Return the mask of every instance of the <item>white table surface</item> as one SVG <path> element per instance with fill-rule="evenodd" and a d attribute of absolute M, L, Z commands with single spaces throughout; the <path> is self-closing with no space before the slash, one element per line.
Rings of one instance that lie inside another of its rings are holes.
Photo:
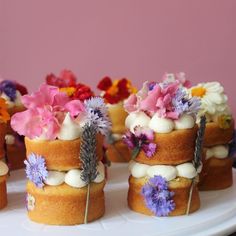
<path fill-rule="evenodd" d="M 25 206 L 25 185 L 26 181 L 24 171 L 22 170 L 12 172 L 8 182 L 8 196 L 9 202 L 7 207 L 0 211 L 0 236 L 5 235 L 30 236 L 34 235 L 47 236 L 79 236 L 88 236 L 93 235 L 100 236 L 122 236 L 129 235 L 142 236 L 146 235 L 151 236 L 157 236 L 162 235 L 164 236 L 179 235 L 183 236 L 188 235 L 194 236 L 219 235 L 227 235 L 236 231 L 236 172 L 234 169 L 234 183 L 233 187 L 221 191 L 201 192 L 201 207 L 199 211 L 188 216 L 170 217 L 160 218 L 147 216 L 133 212 L 128 209 L 126 200 L 128 185 L 127 181 L 128 177 L 127 164 L 113 164 L 108 173 L 108 182 L 105 188 L 106 206 L 106 213 L 101 219 L 87 225 L 69 226 L 50 226 L 38 224 L 30 221 L 27 217 Z"/>

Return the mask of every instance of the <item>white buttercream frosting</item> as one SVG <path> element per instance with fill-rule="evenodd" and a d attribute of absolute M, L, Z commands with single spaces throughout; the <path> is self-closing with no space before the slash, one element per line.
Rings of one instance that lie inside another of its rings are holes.
<path fill-rule="evenodd" d="M 185 114 L 183 114 L 180 118 L 174 121 L 175 127 L 176 130 L 181 129 L 189 129 L 193 128 L 195 124 L 195 120 L 194 119 L 191 115 Z"/>
<path fill-rule="evenodd" d="M 65 176 L 65 183 L 69 185 L 70 186 L 77 188 L 81 188 L 85 186 L 86 186 L 86 182 L 84 182 L 81 178 L 81 170 L 77 169 L 73 169 L 69 171 L 68 171 Z"/>
<path fill-rule="evenodd" d="M 208 159 L 212 157 L 221 159 L 226 158 L 228 157 L 229 153 L 229 146 L 227 145 L 217 145 L 215 146 L 214 146 L 210 148 L 206 148 L 206 159 Z"/>
<path fill-rule="evenodd" d="M 93 182 L 97 183 L 101 183 L 105 178 L 105 168 L 102 162 L 101 161 L 98 163 L 97 172 L 98 170 L 98 174 L 97 176 Z"/>
<path fill-rule="evenodd" d="M 61 127 L 60 131 L 58 135 L 58 139 L 63 140 L 72 140 L 76 139 L 80 137 L 82 132 L 82 129 L 79 124 L 78 124 L 72 120 L 69 113 L 67 113 L 63 122 L 61 126 Z"/>
<path fill-rule="evenodd" d="M 112 134 L 112 138 L 114 141 L 118 141 L 122 140 L 123 134 L 115 133 Z"/>
<path fill-rule="evenodd" d="M 129 170 L 132 176 L 136 178 L 150 177 L 154 177 L 155 175 L 159 175 L 166 179 L 168 181 L 175 179 L 177 176 L 191 179 L 195 177 L 197 174 L 201 172 L 201 167 L 196 171 L 192 163 L 189 162 L 175 166 L 167 165 L 152 165 L 154 166 L 139 163 L 132 160 L 129 164 Z"/>
<path fill-rule="evenodd" d="M 175 167 L 166 165 L 154 165 L 156 166 L 152 166 L 147 169 L 147 175 L 150 177 L 154 177 L 155 175 L 159 175 L 166 179 L 168 181 L 175 179 L 177 175 L 177 171 Z"/>
<path fill-rule="evenodd" d="M 8 166 L 6 165 L 7 164 L 2 161 L 0 161 L 0 176 L 3 176 L 7 174 L 9 170 Z"/>
<path fill-rule="evenodd" d="M 192 163 L 184 163 L 176 166 L 177 171 L 177 175 L 183 177 L 191 179 L 195 177 L 197 174 L 196 170 L 193 165 Z"/>
<path fill-rule="evenodd" d="M 11 145 L 15 144 L 15 139 L 14 135 L 8 134 L 6 135 L 5 136 L 5 140 L 7 145 Z"/>
<path fill-rule="evenodd" d="M 127 116 L 127 117 L 125 121 L 125 126 L 133 132 L 135 127 L 138 126 L 144 127 L 148 127 L 150 121 L 150 117 L 143 112 L 133 112 L 131 113 Z"/>
<path fill-rule="evenodd" d="M 158 117 L 158 114 L 154 114 L 154 115 L 151 119 L 149 123 L 149 128 L 153 130 L 154 132 L 161 133 L 167 133 L 171 132 L 174 128 L 174 124 L 173 120 L 166 118 L 162 118 Z"/>
<path fill-rule="evenodd" d="M 64 172 L 54 171 L 48 171 L 48 175 L 46 181 L 45 179 L 45 184 L 52 186 L 57 186 L 63 184 L 65 180 L 65 174 Z"/>
<path fill-rule="evenodd" d="M 81 172 L 83 172 L 79 169 L 72 169 L 67 172 L 55 171 L 48 171 L 48 175 L 44 183 L 51 186 L 58 186 L 64 183 L 64 182 L 70 186 L 72 187 L 79 188 L 86 186 L 86 184 L 81 178 Z M 100 161 L 98 164 L 97 168 L 98 174 L 94 181 L 92 182 L 97 183 L 98 183 L 102 182 L 105 178 L 105 168 L 102 162 Z"/>
<path fill-rule="evenodd" d="M 1 95 L 1 97 L 5 99 L 6 101 L 6 105 L 7 103 L 8 108 L 11 108 L 15 106 L 21 106 L 22 104 L 21 99 L 21 95 L 19 91 L 17 89 L 16 91 L 16 97 L 14 101 L 11 101 L 10 97 L 9 97 L 3 92 Z"/>

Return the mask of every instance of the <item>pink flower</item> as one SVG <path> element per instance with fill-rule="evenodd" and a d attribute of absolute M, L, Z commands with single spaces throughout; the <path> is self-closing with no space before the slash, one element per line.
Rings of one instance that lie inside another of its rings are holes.
<path fill-rule="evenodd" d="M 30 95 L 24 95 L 22 98 L 22 102 L 25 107 L 29 109 L 39 107 L 43 107 L 48 105 L 51 106 L 64 106 L 68 101 L 69 103 L 69 97 L 64 93 L 60 92 L 58 88 L 56 87 L 44 84 L 42 84 L 39 89 L 39 91 L 35 92 Z"/>
<path fill-rule="evenodd" d="M 129 112 L 133 112 L 137 110 L 137 98 L 136 94 L 131 94 L 124 102 L 124 108 L 127 112 L 131 113 Z"/>
<path fill-rule="evenodd" d="M 52 140 L 56 139 L 58 132 L 67 112 L 69 112 L 73 119 L 85 111 L 85 106 L 81 101 L 77 100 L 70 101 L 68 96 L 62 92 L 60 92 L 58 88 L 43 84 L 38 91 L 30 95 L 24 95 L 22 101 L 28 110 L 18 113 L 13 116 L 11 120 L 11 125 L 13 129 L 21 135 L 27 136 L 31 139 L 38 137 L 42 137 L 48 140 Z"/>
<path fill-rule="evenodd" d="M 166 73 L 164 74 L 162 79 L 164 83 L 167 82 L 167 83 L 171 83 L 177 81 L 184 87 L 189 88 L 191 87 L 191 83 L 190 81 L 186 79 L 185 74 L 184 72 L 179 72 L 174 74 L 170 73 Z"/>

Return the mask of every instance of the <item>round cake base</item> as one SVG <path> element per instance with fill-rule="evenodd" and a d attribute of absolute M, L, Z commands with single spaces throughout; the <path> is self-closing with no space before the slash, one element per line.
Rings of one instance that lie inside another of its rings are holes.
<path fill-rule="evenodd" d="M 8 176 L 1 176 L 0 179 L 0 209 L 5 208 L 3 207 L 7 206 L 7 193 L 6 178 Z"/>
<path fill-rule="evenodd" d="M 28 215 L 31 220 L 39 223 L 51 225 L 75 225 L 84 223 L 85 208 L 86 204 L 87 190 L 87 186 L 82 188 L 75 188 L 71 187 L 66 184 L 63 184 L 59 186 L 45 186 L 41 189 L 36 187 L 33 183 L 28 181 L 27 186 L 27 203 Z M 101 183 L 92 183 L 90 186 L 90 193 L 88 215 L 88 222 L 94 221 L 104 215 L 105 209 L 105 202 L 103 189 L 105 184 L 105 180 Z"/>
<path fill-rule="evenodd" d="M 169 182 L 169 190 L 174 192 L 174 195 L 172 199 L 174 200 L 175 204 L 175 208 L 169 215 L 169 216 L 173 216 L 184 215 L 186 214 L 189 196 L 192 180 L 180 177 Z M 147 215 L 152 216 L 154 216 L 154 213 L 146 206 L 144 197 L 143 197 L 141 192 L 143 187 L 147 181 L 147 179 L 146 178 L 142 178 L 138 179 L 131 176 L 129 178 L 128 205 L 129 206 L 131 210 Z M 196 185 L 195 184 L 193 188 L 191 204 L 189 213 L 191 213 L 197 211 L 200 207 L 200 200 L 198 190 Z"/>
<path fill-rule="evenodd" d="M 215 158 L 210 158 L 203 163 L 203 168 L 200 174 L 200 180 L 198 186 L 200 191 L 219 190 L 227 188 L 231 186 L 232 186 L 233 182 L 232 171 L 232 164 L 233 160 L 230 158 L 221 159 Z"/>
<path fill-rule="evenodd" d="M 110 160 L 112 162 L 129 162 L 131 159 L 131 155 L 130 151 L 126 145 L 121 140 L 109 145 L 108 145 L 106 153 L 108 160 Z"/>

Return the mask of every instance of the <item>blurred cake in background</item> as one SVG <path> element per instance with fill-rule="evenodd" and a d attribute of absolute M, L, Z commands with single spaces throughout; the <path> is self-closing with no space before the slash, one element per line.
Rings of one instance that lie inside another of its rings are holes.
<path fill-rule="evenodd" d="M 230 111 L 228 104 L 228 99 L 225 93 L 222 85 L 218 82 L 207 82 L 205 83 L 201 83 L 191 88 L 191 95 L 197 97 L 201 100 L 201 109 L 199 110 L 197 122 L 198 122 L 200 116 L 205 115 L 207 121 L 204 140 L 205 154 L 203 161 L 203 168 L 200 175 L 199 190 L 216 190 L 223 189 L 227 188 L 231 186 L 233 182 L 232 173 L 233 140 L 234 132 L 234 120 Z"/>
<path fill-rule="evenodd" d="M 8 122 L 7 127 L 7 132 L 5 137 L 6 143 L 6 156 L 7 160 L 10 170 L 14 170 L 19 169 L 24 167 L 24 163 L 23 163 L 26 157 L 26 154 L 24 142 L 24 137 L 19 135 L 11 129 L 10 124 L 10 122 Z M 11 116 L 18 112 L 22 111 L 25 109 L 21 101 L 21 96 L 27 94 L 27 90 L 26 87 L 13 80 L 0 80 L 0 97 L 6 99 L 7 109 L 10 115 Z"/>
<path fill-rule="evenodd" d="M 105 185 L 105 179 L 104 166 L 101 161 L 103 154 L 103 144 L 104 136 L 109 132 L 110 126 L 106 105 L 101 97 L 94 97 L 85 100 L 73 99 L 63 92 L 58 87 L 42 84 L 38 91 L 30 95 L 26 95 L 22 97 L 22 101 L 26 108 L 25 111 L 17 113 L 12 117 L 11 124 L 12 128 L 21 135 L 25 135 L 25 140 L 27 152 L 26 169 L 26 174 L 28 179 L 27 186 L 27 205 L 28 215 L 31 220 L 40 223 L 58 225 L 72 225 L 86 223 L 100 218 L 105 213 L 105 202 L 103 189 Z"/>
<path fill-rule="evenodd" d="M 130 175 L 129 179 L 128 206 L 133 210 L 142 214 L 158 216 L 172 216 L 188 214 L 197 211 L 200 206 L 200 200 L 197 187 L 198 175 L 201 169 L 201 136 L 204 130 L 204 119 L 199 133 L 198 127 L 195 123 L 196 115 L 200 106 L 200 102 L 198 98 L 191 98 L 186 87 L 188 83 L 183 72 L 177 74 L 165 74 L 162 82 L 145 82 L 141 90 L 136 93 L 131 95 L 125 102 L 124 107 L 129 114 L 126 119 L 125 123 L 128 130 L 124 137 L 124 141 L 132 152 L 132 160 L 129 165 Z"/>
<path fill-rule="evenodd" d="M 4 149 L 5 141 L 5 137 L 7 129 L 7 123 L 10 119 L 10 116 L 7 110 L 7 106 L 5 100 L 2 98 L 0 98 L 0 209 L 4 208 L 7 204 L 7 192 L 6 181 L 7 175 L 9 170 L 7 164 L 3 161 L 5 156 L 5 147 Z"/>
<path fill-rule="evenodd" d="M 113 162 L 128 162 L 130 159 L 130 153 L 126 145 L 122 141 L 122 137 L 126 130 L 125 124 L 125 120 L 128 114 L 123 108 L 123 104 L 124 100 L 128 98 L 132 94 L 136 92 L 136 88 L 134 88 L 130 81 L 125 78 L 119 79 L 112 81 L 110 77 L 105 77 L 98 83 L 97 88 L 102 91 L 101 95 L 104 99 L 108 107 L 109 116 L 111 120 L 112 124 L 112 128 L 111 132 L 107 141 L 108 143 L 106 154 L 108 159 Z"/>

